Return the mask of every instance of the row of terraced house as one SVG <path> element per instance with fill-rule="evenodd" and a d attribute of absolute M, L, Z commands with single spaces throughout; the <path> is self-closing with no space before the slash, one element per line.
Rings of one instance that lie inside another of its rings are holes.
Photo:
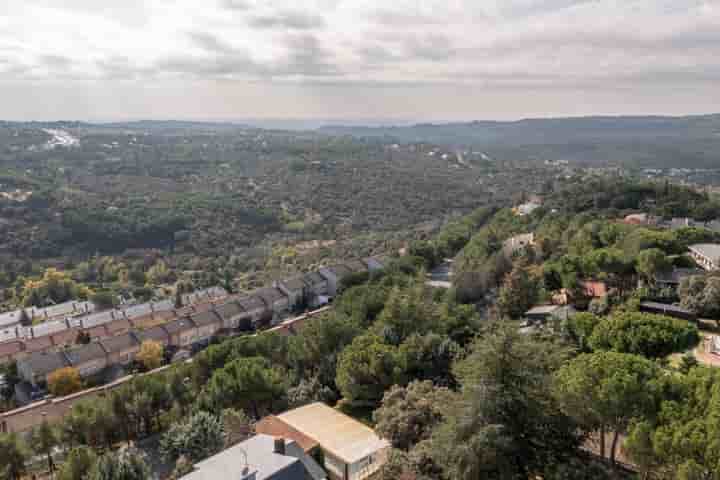
<path fill-rule="evenodd" d="M 144 341 L 151 340 L 176 350 L 190 351 L 207 345 L 214 336 L 227 336 L 282 325 L 282 320 L 292 312 L 320 306 L 329 302 L 337 293 L 344 279 L 356 273 L 377 271 L 384 268 L 382 260 L 372 257 L 323 268 L 306 274 L 274 282 L 269 286 L 247 294 L 228 296 L 224 290 L 217 288 L 189 294 L 182 299 L 186 307 L 174 310 L 172 302 L 167 301 L 93 313 L 83 317 L 66 320 L 68 329 L 18 342 L 23 345 L 4 351 L 4 359 L 17 359 L 18 371 L 22 379 L 34 387 L 41 387 L 53 372 L 64 367 L 75 367 L 83 378 L 92 377 L 110 366 L 127 365 L 133 361 Z M 79 332 L 83 332 L 91 339 L 89 344 L 74 347 Z M 0 359 L 3 354 L 3 347 L 11 343 L 0 344 Z M 41 337 L 45 339 L 41 345 L 35 345 Z"/>

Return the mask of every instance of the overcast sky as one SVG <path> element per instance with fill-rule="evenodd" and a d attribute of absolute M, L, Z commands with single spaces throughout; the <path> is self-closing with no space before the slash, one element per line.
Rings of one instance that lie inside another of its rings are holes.
<path fill-rule="evenodd" d="M 507 119 L 532 116 L 607 114 L 674 114 L 720 112 L 720 0 L 215 0 L 0 0 L 0 119 L 67 119 L 100 120 L 148 118 L 169 119 L 313 118 L 438 120 L 469 119 Z"/>

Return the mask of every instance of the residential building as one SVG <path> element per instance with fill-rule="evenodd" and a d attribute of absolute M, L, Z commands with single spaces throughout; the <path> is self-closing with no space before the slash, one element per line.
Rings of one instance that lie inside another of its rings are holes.
<path fill-rule="evenodd" d="M 50 337 L 53 344 L 56 348 L 65 348 L 70 347 L 76 344 L 78 339 L 78 336 L 81 331 L 78 327 L 72 327 L 53 334 Z"/>
<path fill-rule="evenodd" d="M 88 344 L 72 350 L 68 350 L 64 352 L 70 365 L 78 370 L 81 377 L 86 378 L 94 375 L 100 372 L 108 366 L 108 361 L 107 354 L 99 342 L 92 342 Z"/>
<path fill-rule="evenodd" d="M 216 286 L 201 290 L 196 291 L 182 295 L 181 298 L 183 305 L 190 305 L 198 303 L 209 303 L 227 297 L 228 293 L 224 288 Z"/>
<path fill-rule="evenodd" d="M 231 331 L 239 330 L 248 331 L 252 330 L 252 323 L 249 314 L 242 308 L 238 302 L 234 301 L 227 301 L 216 306 L 215 310 L 222 320 L 222 326 L 224 330 Z"/>
<path fill-rule="evenodd" d="M 689 251 L 691 256 L 700 267 L 708 271 L 712 271 L 720 269 L 720 244 L 707 244 L 696 244 L 689 246 Z"/>
<path fill-rule="evenodd" d="M 340 480 L 359 480 L 370 477 L 386 462 L 390 444 L 378 436 L 372 429 L 352 418 L 322 403 L 318 402 L 289 411 L 277 416 L 278 420 L 318 443 L 324 458 L 325 468 L 329 473 L 330 478 Z"/>
<path fill-rule="evenodd" d="M 124 334 L 130 331 L 133 327 L 131 323 L 128 319 L 123 316 L 122 312 L 117 312 L 116 319 L 106 324 L 105 327 L 107 331 L 109 336 L 113 336 L 120 335 Z"/>
<path fill-rule="evenodd" d="M 85 316 L 80 319 L 79 324 L 82 329 L 87 330 L 99 326 L 103 326 L 111 322 L 116 319 L 116 315 L 121 315 L 115 311 L 117 310 L 108 310 L 100 312 Z"/>
<path fill-rule="evenodd" d="M 193 314 L 190 317 L 197 329 L 197 335 L 194 343 L 209 343 L 210 339 L 222 328 L 222 320 L 218 314 L 213 310 L 209 310 L 202 312 Z"/>
<path fill-rule="evenodd" d="M 69 361 L 63 352 L 35 352 L 24 358 L 17 361 L 18 373 L 21 379 L 36 387 L 42 384 L 47 384 L 48 376 L 55 371 L 70 365 Z"/>
<path fill-rule="evenodd" d="M 668 288 L 677 289 L 683 279 L 694 276 L 703 275 L 705 270 L 694 268 L 675 268 L 672 270 L 658 273 L 654 279 L 656 285 L 661 288 Z"/>
<path fill-rule="evenodd" d="M 506 240 L 503 244 L 503 250 L 504 254 L 508 257 L 512 257 L 514 255 L 523 251 L 529 247 L 534 245 L 534 233 L 527 233 L 514 236 Z"/>
<path fill-rule="evenodd" d="M 256 435 L 213 456 L 194 465 L 193 471 L 181 478 L 185 480 L 215 480 L 223 478 L 229 478 L 233 480 L 325 480 L 326 476 L 321 467 L 294 442 L 266 435 Z"/>
<path fill-rule="evenodd" d="M 49 321 L 32 326 L 29 333 L 32 338 L 35 338 L 47 336 L 69 329 L 70 327 L 67 320 L 57 320 L 53 321 Z"/>
<path fill-rule="evenodd" d="M 21 320 L 23 317 L 22 310 L 9 311 L 11 312 L 0 313 L 0 329 L 13 328 L 21 325 Z M 27 315 L 25 318 L 30 319 Z"/>
<path fill-rule="evenodd" d="M 357 259 L 353 259 L 345 262 L 342 264 L 346 267 L 354 274 L 359 273 L 364 273 L 368 272 L 369 267 L 366 263 L 361 260 Z"/>
<path fill-rule="evenodd" d="M 197 336 L 197 328 L 189 317 L 183 317 L 163 325 L 163 327 L 168 334 L 170 341 L 170 345 L 180 348 L 186 348 L 195 343 Z"/>
<path fill-rule="evenodd" d="M 313 272 L 307 273 L 303 278 L 304 283 L 307 285 L 307 295 L 306 295 L 308 306 L 314 308 L 328 303 L 330 299 L 329 283 L 327 279 L 314 270 Z"/>
<path fill-rule="evenodd" d="M 319 446 L 318 442 L 300 432 L 274 415 L 268 415 L 255 424 L 255 432 L 258 434 L 263 434 L 272 436 L 276 438 L 282 438 L 296 442 L 300 448 L 307 453 L 313 453 Z"/>
<path fill-rule="evenodd" d="M 7 342 L 0 343 L 0 365 L 11 362 L 18 357 L 17 356 L 23 352 L 23 342 L 19 341 L 9 341 Z"/>
<path fill-rule="evenodd" d="M 534 202 L 527 202 L 517 206 L 514 210 L 515 214 L 519 216 L 526 216 L 532 214 L 536 210 L 542 206 L 541 204 Z"/>
<path fill-rule="evenodd" d="M 577 312 L 575 310 L 572 306 L 562 305 L 541 305 L 534 307 L 525 313 L 524 316 L 529 323 L 545 323 L 551 320 L 566 320 Z"/>
<path fill-rule="evenodd" d="M 18 327 L 12 327 L 8 328 L 0 328 L 0 343 L 18 340 L 25 337 L 20 337 L 18 334 Z"/>
<path fill-rule="evenodd" d="M 26 339 L 24 343 L 25 345 L 25 353 L 30 354 L 38 352 L 46 352 L 51 350 L 55 347 L 50 336 Z"/>
<path fill-rule="evenodd" d="M 93 341 L 98 341 L 102 339 L 107 338 L 110 336 L 107 330 L 105 325 L 99 325 L 83 330 L 89 337 Z"/>
<path fill-rule="evenodd" d="M 386 261 L 377 257 L 368 257 L 363 259 L 369 271 L 373 272 L 384 270 Z"/>
<path fill-rule="evenodd" d="M 676 305 L 648 301 L 640 303 L 640 311 L 648 313 L 657 314 L 671 317 L 691 321 L 697 321 L 697 314 L 694 312 Z"/>
<path fill-rule="evenodd" d="M 102 347 L 105 351 L 107 355 L 107 361 L 109 365 L 127 365 L 131 363 L 140 350 L 141 343 L 131 331 L 123 334 L 106 339 L 99 342 Z"/>
<path fill-rule="evenodd" d="M 328 292 L 331 298 L 332 297 L 336 296 L 341 286 L 342 279 L 352 275 L 353 272 L 346 266 L 337 264 L 329 267 L 323 267 L 318 270 L 318 273 L 328 281 Z"/>
<path fill-rule="evenodd" d="M 170 336 L 166 330 L 163 326 L 157 326 L 146 329 L 134 332 L 136 337 L 141 344 L 146 341 L 151 341 L 159 343 L 166 347 L 170 345 Z"/>
<path fill-rule="evenodd" d="M 85 315 L 94 312 L 96 308 L 92 302 L 72 300 L 58 304 L 45 307 L 33 307 L 28 309 L 33 319 L 44 321 L 57 320 L 55 319 L 63 320 L 81 315 Z"/>
<path fill-rule="evenodd" d="M 273 287 L 267 287 L 254 291 L 253 295 L 260 297 L 271 311 L 273 315 L 273 322 L 275 323 L 289 312 L 289 300 L 287 295 L 277 288 Z"/>
<path fill-rule="evenodd" d="M 288 297 L 288 304 L 290 309 L 298 309 L 304 307 L 306 298 L 306 293 L 307 286 L 303 280 L 303 277 L 299 276 L 279 281 L 274 283 L 275 288 L 276 287 Z"/>
<path fill-rule="evenodd" d="M 237 302 L 246 313 L 254 327 L 263 324 L 268 323 L 272 317 L 272 311 L 261 298 L 253 295 L 237 298 Z"/>

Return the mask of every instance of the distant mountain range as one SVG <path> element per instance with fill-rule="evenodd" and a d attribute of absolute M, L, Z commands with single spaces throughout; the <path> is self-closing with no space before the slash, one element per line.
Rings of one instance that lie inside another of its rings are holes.
<path fill-rule="evenodd" d="M 586 163 L 610 162 L 643 166 L 684 166 L 720 168 L 720 114 L 677 117 L 637 116 L 530 119 L 509 122 L 491 121 L 479 121 L 464 123 L 426 124 L 392 127 L 327 126 L 319 129 L 323 133 L 337 135 L 350 135 L 358 137 L 383 137 L 401 142 L 425 142 L 457 146 L 463 145 L 486 150 L 495 158 L 508 159 L 563 159 Z"/>
<path fill-rule="evenodd" d="M 323 125 L 321 120 L 252 120 L 233 122 L 150 120 L 104 123 L 91 123 L 71 121 L 49 122 L 0 122 L 0 127 L 18 125 L 34 128 L 98 128 L 140 130 L 151 130 L 157 133 L 182 133 L 189 130 L 226 131 L 241 129 L 305 130 L 327 135 L 346 135 L 369 138 L 380 138 L 399 143 L 413 143 L 420 142 L 478 149 L 499 160 L 566 160 L 587 164 L 612 164 L 645 167 L 673 167 L 720 168 L 720 114 L 678 117 L 650 116 L 607 116 L 564 118 L 528 119 L 516 121 L 478 121 L 462 123 L 425 123 L 412 125 L 397 121 L 396 126 L 380 126 L 386 122 L 369 120 L 364 125 L 361 120 L 334 125 Z"/>

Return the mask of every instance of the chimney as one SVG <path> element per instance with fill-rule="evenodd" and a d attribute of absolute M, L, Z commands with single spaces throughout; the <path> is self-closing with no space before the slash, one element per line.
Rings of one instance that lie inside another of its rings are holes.
<path fill-rule="evenodd" d="M 284 438 L 276 438 L 275 437 L 274 442 L 273 452 L 277 454 L 284 455 L 285 455 L 285 442 Z"/>

